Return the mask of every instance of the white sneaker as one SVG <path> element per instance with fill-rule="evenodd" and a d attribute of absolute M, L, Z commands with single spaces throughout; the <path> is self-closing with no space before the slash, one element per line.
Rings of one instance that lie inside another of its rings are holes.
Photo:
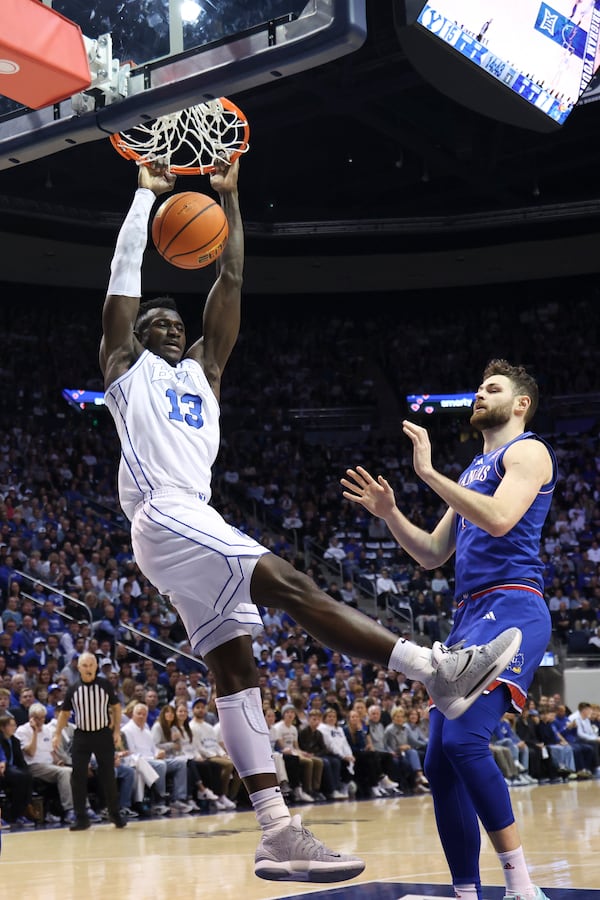
<path fill-rule="evenodd" d="M 503 900 L 527 900 L 526 895 L 519 893 L 515 894 L 511 893 L 504 896 Z M 536 891 L 534 898 L 534 900 L 550 900 L 538 886 L 534 886 Z"/>
<path fill-rule="evenodd" d="M 392 790 L 398 788 L 399 784 L 390 779 L 386 774 L 379 779 L 378 786 L 379 788 L 383 788 L 385 790 Z"/>
<path fill-rule="evenodd" d="M 139 818 L 139 813 L 129 808 L 122 808 L 120 811 L 121 816 L 126 819 L 135 818 Z"/>
<path fill-rule="evenodd" d="M 296 802 L 307 803 L 315 803 L 314 799 L 299 786 L 294 789 L 293 794 L 294 799 Z"/>
<path fill-rule="evenodd" d="M 255 874 L 260 878 L 277 881 L 326 882 L 344 881 L 359 875 L 365 868 L 365 862 L 357 857 L 338 853 L 330 850 L 307 829 L 303 827 L 300 816 L 295 815 L 287 826 L 274 832 L 264 832 L 255 855 Z"/>
<path fill-rule="evenodd" d="M 158 816 L 166 816 L 170 815 L 171 811 L 170 807 L 162 804 L 157 804 L 153 806 L 152 805 L 151 810 L 152 814 Z"/>
<path fill-rule="evenodd" d="M 209 788 L 205 788 L 201 790 L 198 790 L 197 795 L 197 799 L 201 800 L 205 800 L 214 801 L 218 799 L 217 795 Z"/>
<path fill-rule="evenodd" d="M 61 817 L 60 817 L 48 812 L 45 817 L 45 824 L 57 824 L 61 822 Z"/>
<path fill-rule="evenodd" d="M 332 800 L 348 800 L 348 792 L 345 793 L 342 791 L 335 790 L 331 793 L 330 798 Z"/>
<path fill-rule="evenodd" d="M 370 794 L 371 798 L 381 798 L 387 796 L 385 790 L 377 786 L 373 786 L 370 790 Z"/>
<path fill-rule="evenodd" d="M 523 781 L 521 781 L 521 776 L 519 775 L 513 775 L 510 779 L 510 786 L 513 787 L 522 787 L 526 783 Z"/>
<path fill-rule="evenodd" d="M 176 800 L 171 803 L 171 808 L 175 810 L 180 812 L 187 813 L 191 812 L 192 808 L 192 804 L 182 800 Z"/>
<path fill-rule="evenodd" d="M 212 802 L 213 806 L 220 811 L 232 811 L 232 809 L 237 809 L 236 805 L 231 802 L 228 798 L 222 796 L 217 798 L 218 799 Z"/>
<path fill-rule="evenodd" d="M 349 799 L 354 799 L 356 795 L 357 791 L 357 787 L 356 783 L 352 780 L 347 783 L 348 795 Z"/>
<path fill-rule="evenodd" d="M 475 645 L 465 648 L 459 645 L 447 647 L 439 642 L 434 643 L 432 649 L 432 663 L 435 673 L 425 679 L 425 685 L 436 707 L 449 719 L 457 718 L 465 712 L 499 674 L 504 671 L 520 647 L 522 636 L 520 628 L 513 627 L 508 629 L 487 644 Z"/>

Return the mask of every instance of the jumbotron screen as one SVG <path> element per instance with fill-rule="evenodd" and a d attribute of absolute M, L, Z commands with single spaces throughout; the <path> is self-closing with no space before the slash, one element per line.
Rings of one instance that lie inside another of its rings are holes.
<path fill-rule="evenodd" d="M 451 53 L 458 54 L 473 67 L 473 75 L 483 74 L 496 82 L 497 86 L 529 105 L 559 126 L 564 123 L 600 65 L 600 0 L 447 0 L 433 0 L 423 5 L 406 1 L 405 23 L 424 30 L 430 38 L 441 43 Z M 495 113 L 492 89 L 471 79 L 472 97 L 463 85 L 457 85 L 447 72 L 435 71 L 440 61 L 418 51 L 411 59 L 424 76 L 460 102 L 498 118 L 506 117 Z M 410 33 L 407 38 L 410 47 Z"/>

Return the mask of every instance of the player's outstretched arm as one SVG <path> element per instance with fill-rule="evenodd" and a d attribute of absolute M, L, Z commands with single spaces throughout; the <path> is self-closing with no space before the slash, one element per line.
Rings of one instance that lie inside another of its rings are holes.
<path fill-rule="evenodd" d="M 354 469 L 348 469 L 346 473 L 347 477 L 341 479 L 344 498 L 359 504 L 372 514 L 383 519 L 397 542 L 407 552 L 421 565 L 428 569 L 435 568 L 447 560 L 455 549 L 453 528 L 454 512 L 449 509 L 444 515 L 431 534 L 412 524 L 397 506 L 393 490 L 385 478 L 380 475 L 375 480 L 364 467 L 358 466 Z"/>
<path fill-rule="evenodd" d="M 413 461 L 416 474 L 446 503 L 458 514 L 495 537 L 504 535 L 513 528 L 530 506 L 542 486 L 552 479 L 552 465 L 549 453 L 542 442 L 530 440 L 516 442 L 506 451 L 503 461 L 505 473 L 499 486 L 493 495 L 485 495 L 461 485 L 436 470 L 431 461 L 431 447 L 426 429 L 404 420 L 403 431 L 413 442 Z"/>
<path fill-rule="evenodd" d="M 229 229 L 228 241 L 223 252 L 216 263 L 217 277 L 209 293 L 205 306 L 203 318 L 203 335 L 201 341 L 192 347 L 187 355 L 200 357 L 208 380 L 218 398 L 221 374 L 233 349 L 239 333 L 241 313 L 241 294 L 244 260 L 244 235 L 238 196 L 239 158 L 230 165 L 223 162 L 216 162 L 216 171 L 211 176 L 211 187 L 219 194 L 222 207 L 227 217 Z"/>
<path fill-rule="evenodd" d="M 156 197 L 171 190 L 175 183 L 175 176 L 169 173 L 166 163 L 158 161 L 151 166 L 140 165 L 138 169 L 138 188 L 126 217 L 119 232 L 111 265 L 111 274 L 102 315 L 103 333 L 100 350 L 100 366 L 105 378 L 105 387 L 128 368 L 142 350 L 135 339 L 133 329 L 139 306 L 141 291 L 141 271 L 143 256 L 147 241 L 148 220 Z"/>

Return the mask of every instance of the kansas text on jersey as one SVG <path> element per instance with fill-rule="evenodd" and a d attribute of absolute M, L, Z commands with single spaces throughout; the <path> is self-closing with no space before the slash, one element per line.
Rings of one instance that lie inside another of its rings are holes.
<path fill-rule="evenodd" d="M 459 484 L 484 495 L 494 495 L 504 475 L 503 457 L 508 448 L 518 440 L 541 440 L 547 448 L 553 463 L 553 479 L 542 487 L 528 510 L 510 531 L 502 537 L 494 537 L 461 516 L 457 516 L 456 523 L 455 593 L 458 600 L 465 594 L 474 592 L 489 586 L 514 583 L 534 586 L 543 592 L 542 564 L 540 557 L 540 544 L 542 528 L 549 510 L 557 477 L 557 461 L 553 450 L 543 439 L 531 432 L 526 432 L 501 447 L 486 454 L 479 454 L 459 478 Z"/>

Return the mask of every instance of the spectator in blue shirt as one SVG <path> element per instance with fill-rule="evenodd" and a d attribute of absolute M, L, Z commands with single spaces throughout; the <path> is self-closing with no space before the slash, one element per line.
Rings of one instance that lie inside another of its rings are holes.
<path fill-rule="evenodd" d="M 13 674 L 15 674 L 21 663 L 21 657 L 18 651 L 12 648 L 12 635 L 6 631 L 1 633 L 0 634 L 0 657 L 4 658 L 6 662 L 6 671 Z"/>
<path fill-rule="evenodd" d="M 22 623 L 22 615 L 18 607 L 18 596 L 15 594 L 10 594 L 6 599 L 6 603 L 1 618 L 3 627 L 5 627 L 7 622 L 12 619 L 16 624 L 18 628 Z"/>
<path fill-rule="evenodd" d="M 509 748 L 521 776 L 521 780 L 532 784 L 536 780 L 529 776 L 529 748 L 526 742 L 519 737 L 514 728 L 514 714 L 507 712 L 500 721 L 492 733 L 492 738 L 494 743 L 500 746 L 505 746 Z"/>
<path fill-rule="evenodd" d="M 594 765 L 594 754 L 592 746 L 583 742 L 578 739 L 577 730 L 577 722 L 572 720 L 569 712 L 566 706 L 561 704 L 557 708 L 554 723 L 560 734 L 572 747 L 576 770 L 579 779 L 584 780 L 592 776 Z"/>
<path fill-rule="evenodd" d="M 1 633 L 10 635 L 10 642 L 3 642 L 2 647 L 7 646 L 14 652 L 21 656 L 23 656 L 27 651 L 25 640 L 18 629 L 17 624 L 14 619 L 10 618 L 4 623 L 4 631 Z"/>
<path fill-rule="evenodd" d="M 47 598 L 39 615 L 39 621 L 46 619 L 48 622 L 48 629 L 50 633 L 62 633 L 65 629 L 65 620 L 56 612 L 55 605 L 52 599 Z"/>
<path fill-rule="evenodd" d="M 37 635 L 34 625 L 34 620 L 30 613 L 22 616 L 23 618 L 19 632 L 28 651 L 34 650 L 34 641 Z"/>

